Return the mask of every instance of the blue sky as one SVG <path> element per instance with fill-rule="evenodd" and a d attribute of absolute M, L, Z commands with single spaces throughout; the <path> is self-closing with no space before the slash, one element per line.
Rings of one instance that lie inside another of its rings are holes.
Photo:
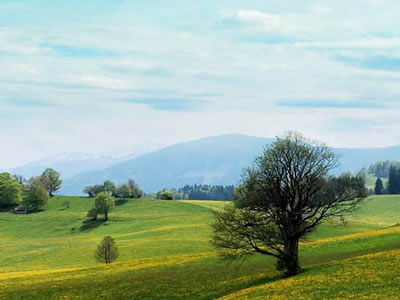
<path fill-rule="evenodd" d="M 74 152 L 107 153 L 146 144 L 165 145 L 211 135 L 234 133 L 271 137 L 296 129 L 309 137 L 322 140 L 333 146 L 348 147 L 373 147 L 400 144 L 400 40 L 399 1 L 360 0 L 346 1 L 211 0 L 195 1 L 173 0 L 119 1 L 113 0 L 80 1 L 32 0 L 1 0 L 0 6 L 0 138 L 3 142 L 0 148 L 0 169 L 9 167 L 56 153 Z"/>

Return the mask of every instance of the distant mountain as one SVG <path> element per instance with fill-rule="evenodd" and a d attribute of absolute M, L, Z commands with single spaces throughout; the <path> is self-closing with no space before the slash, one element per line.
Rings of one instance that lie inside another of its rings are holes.
<path fill-rule="evenodd" d="M 115 157 L 103 155 L 92 155 L 84 153 L 73 153 L 71 154 L 60 154 L 44 158 L 40 160 L 31 162 L 21 166 L 8 170 L 9 173 L 22 175 L 27 178 L 40 175 L 46 168 L 52 168 L 60 172 L 64 179 L 78 175 L 78 174 L 106 168 L 122 160 Z"/>
<path fill-rule="evenodd" d="M 141 155 L 160 149 L 162 147 L 157 144 L 143 144 L 138 146 L 126 147 L 117 150 L 110 154 L 68 153 L 49 156 L 42 159 L 25 164 L 5 171 L 10 172 L 8 173 L 21 175 L 27 178 L 34 176 L 38 176 L 47 168 L 52 168 L 60 172 L 63 180 L 84 173 L 107 168 L 111 166 L 124 161 L 133 159 Z"/>
<path fill-rule="evenodd" d="M 265 145 L 272 142 L 272 139 L 261 138 L 237 135 L 225 135 L 216 137 L 210 137 L 191 142 L 177 144 L 152 153 L 146 154 L 134 159 L 123 162 L 103 170 L 81 174 L 64 181 L 61 193 L 71 195 L 80 195 L 85 186 L 104 182 L 108 179 L 120 184 L 130 178 L 134 178 L 146 192 L 153 192 L 166 187 L 171 188 L 195 183 L 208 184 L 237 184 L 243 168 L 247 167 L 262 150 Z"/>
<path fill-rule="evenodd" d="M 199 140 L 173 145 L 152 153 L 146 154 L 130 160 L 125 161 L 104 169 L 78 175 L 64 181 L 61 193 L 71 195 L 81 195 L 85 186 L 101 183 L 108 179 L 118 183 L 124 182 L 131 178 L 135 179 L 146 192 L 154 192 L 164 188 L 174 188 L 181 187 L 187 184 L 216 184 L 227 185 L 239 183 L 241 171 L 250 165 L 256 156 L 260 154 L 265 146 L 271 143 L 273 139 L 236 135 L 225 135 L 205 138 Z M 379 160 L 393 160 L 400 159 L 400 146 L 396 147 L 373 149 L 334 149 L 334 151 L 342 157 L 340 167 L 334 172 L 338 174 L 346 171 L 355 172 Z"/>

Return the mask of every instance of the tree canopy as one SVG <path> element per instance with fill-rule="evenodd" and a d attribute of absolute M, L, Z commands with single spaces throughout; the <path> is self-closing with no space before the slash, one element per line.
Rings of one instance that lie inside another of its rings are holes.
<path fill-rule="evenodd" d="M 48 200 L 49 196 L 47 191 L 43 184 L 42 178 L 38 177 L 33 177 L 29 179 L 27 186 L 27 193 L 23 201 L 23 206 L 29 211 L 33 212 L 38 211 L 42 209 L 48 204 Z"/>
<path fill-rule="evenodd" d="M 112 196 L 118 198 L 140 198 L 143 196 L 143 192 L 138 185 L 133 179 L 129 179 L 127 183 L 116 186 L 113 182 L 109 180 L 105 181 L 102 185 L 97 185 L 89 186 L 85 187 L 84 192 L 90 197 L 96 197 L 99 193 L 106 192 Z"/>
<path fill-rule="evenodd" d="M 22 185 L 8 173 L 1 173 L 0 176 L 0 209 L 10 208 L 16 206 L 21 202 L 22 198 Z"/>
<path fill-rule="evenodd" d="M 220 254 L 229 258 L 238 258 L 255 253 L 259 253 L 272 256 L 277 258 L 279 268 L 284 270 L 288 276 L 295 275 L 301 270 L 298 255 L 299 241 L 313 231 L 320 223 L 329 218 L 342 217 L 354 211 L 357 206 L 368 194 L 362 178 L 348 174 L 337 177 L 330 176 L 330 171 L 337 166 L 338 160 L 335 154 L 324 144 L 306 139 L 298 133 L 292 133 L 280 137 L 257 158 L 252 166 L 244 172 L 241 185 L 236 189 L 233 204 L 222 211 L 215 213 L 215 220 L 213 224 L 213 236 L 212 243 L 220 250 Z"/>
<path fill-rule="evenodd" d="M 106 192 L 101 192 L 96 196 L 94 205 L 91 217 L 93 217 L 94 212 L 98 214 L 104 214 L 104 218 L 106 222 L 107 221 L 109 212 L 114 208 L 115 204 L 115 199 Z"/>
<path fill-rule="evenodd" d="M 40 177 L 41 180 L 50 197 L 53 197 L 55 192 L 59 190 L 61 186 L 62 182 L 60 173 L 50 168 L 47 168 L 42 174 Z"/>

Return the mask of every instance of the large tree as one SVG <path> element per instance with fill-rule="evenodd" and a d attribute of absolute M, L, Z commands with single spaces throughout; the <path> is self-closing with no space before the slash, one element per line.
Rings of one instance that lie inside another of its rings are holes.
<path fill-rule="evenodd" d="M 22 198 L 22 185 L 8 173 L 1 173 L 0 176 L 0 209 L 10 208 L 11 207 L 16 206 L 21 202 Z"/>
<path fill-rule="evenodd" d="M 299 252 L 299 241 L 310 233 L 326 219 L 337 218 L 341 220 L 346 215 L 354 211 L 357 206 L 368 194 L 362 178 L 348 174 L 337 177 L 330 176 L 330 171 L 337 166 L 338 162 L 336 155 L 326 146 L 318 142 L 307 140 L 298 133 L 292 133 L 280 137 L 257 158 L 252 166 L 244 172 L 242 183 L 235 192 L 233 204 L 222 211 L 215 213 L 215 221 L 212 226 L 214 234 L 212 242 L 220 251 L 221 255 L 231 258 L 239 258 L 251 254 L 258 253 L 272 256 L 278 258 L 278 269 L 285 270 L 288 277 L 300 273 Z"/>
<path fill-rule="evenodd" d="M 50 197 L 53 197 L 55 192 L 59 190 L 61 186 L 62 182 L 60 173 L 50 168 L 47 168 L 42 174 L 40 177 L 42 182 L 48 193 Z"/>

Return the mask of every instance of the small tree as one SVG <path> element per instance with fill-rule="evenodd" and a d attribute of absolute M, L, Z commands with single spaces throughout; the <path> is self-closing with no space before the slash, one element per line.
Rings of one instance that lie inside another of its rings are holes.
<path fill-rule="evenodd" d="M 10 174 L 8 173 L 1 173 L 0 176 L 0 207 L 1 209 L 13 207 L 17 206 L 21 201 L 22 199 L 22 186 L 16 179 L 12 178 Z"/>
<path fill-rule="evenodd" d="M 299 252 L 299 241 L 310 233 L 325 220 L 335 218 L 340 221 L 344 216 L 353 212 L 357 206 L 368 194 L 362 178 L 348 174 L 337 177 L 329 176 L 330 172 L 337 164 L 336 155 L 325 145 L 304 139 L 299 133 L 291 133 L 276 140 L 261 156 L 257 158 L 252 167 L 245 171 L 242 185 L 238 187 L 235 193 L 233 205 L 215 213 L 215 221 L 212 227 L 214 232 L 212 243 L 219 249 L 221 255 L 231 258 L 237 258 L 256 253 L 273 256 L 278 259 L 278 269 L 285 270 L 286 276 L 292 276 L 300 273 Z"/>
<path fill-rule="evenodd" d="M 119 256 L 118 248 L 116 247 L 115 242 L 112 237 L 108 236 L 107 236 L 103 238 L 102 242 L 98 245 L 97 250 L 95 254 L 97 261 L 102 262 L 109 264 L 116 260 Z"/>
<path fill-rule="evenodd" d="M 40 177 L 33 177 L 28 181 L 27 194 L 23 201 L 23 206 L 29 211 L 38 211 L 44 208 L 48 203 L 48 199 L 49 197 L 45 187 L 44 186 Z"/>
<path fill-rule="evenodd" d="M 109 212 L 114 208 L 115 204 L 115 199 L 112 197 L 106 192 L 102 192 L 96 196 L 95 201 L 94 208 L 98 214 L 104 214 L 104 218 L 107 222 Z"/>
<path fill-rule="evenodd" d="M 376 195 L 382 195 L 384 191 L 384 186 L 382 181 L 380 177 L 378 177 L 375 184 L 375 188 L 374 191 Z"/>
<path fill-rule="evenodd" d="M 61 174 L 56 171 L 50 168 L 49 168 L 44 171 L 40 177 L 41 180 L 50 197 L 53 197 L 55 192 L 59 190 L 63 181 L 60 178 Z"/>

